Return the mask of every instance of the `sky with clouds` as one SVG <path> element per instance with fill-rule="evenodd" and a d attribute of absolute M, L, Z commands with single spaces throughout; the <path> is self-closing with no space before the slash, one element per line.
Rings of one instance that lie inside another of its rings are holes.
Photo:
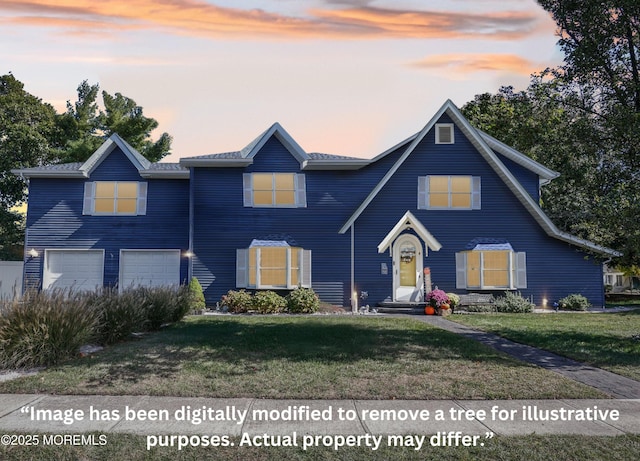
<path fill-rule="evenodd" d="M 160 121 L 158 132 L 166 131 L 174 137 L 171 162 L 187 156 L 238 150 L 278 120 L 305 150 L 370 158 L 419 130 L 448 98 L 460 107 L 479 93 L 496 92 L 501 85 L 512 85 L 519 89 L 526 87 L 530 74 L 561 63 L 562 56 L 556 45 L 555 24 L 534 0 L 110 0 L 0 0 L 0 73 L 12 72 L 26 90 L 63 111 L 68 100 L 75 101 L 77 84 L 86 79 L 112 94 L 119 92 L 131 98 L 144 108 L 145 114 Z"/>

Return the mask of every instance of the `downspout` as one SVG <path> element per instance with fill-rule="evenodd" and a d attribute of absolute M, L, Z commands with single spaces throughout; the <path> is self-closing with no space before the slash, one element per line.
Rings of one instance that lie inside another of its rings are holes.
<path fill-rule="evenodd" d="M 357 303 L 357 298 L 355 290 L 355 252 L 354 247 L 355 237 L 355 233 L 354 229 L 355 223 L 352 223 L 351 228 L 351 281 L 350 285 L 351 301 L 351 308 L 353 313 L 356 313 L 358 308 Z"/>
<path fill-rule="evenodd" d="M 188 278 L 187 283 L 189 283 L 193 276 L 194 242 L 194 195 L 195 183 L 194 178 L 195 168 L 190 166 L 189 183 L 189 234 L 188 253 L 191 255 L 188 259 Z"/>

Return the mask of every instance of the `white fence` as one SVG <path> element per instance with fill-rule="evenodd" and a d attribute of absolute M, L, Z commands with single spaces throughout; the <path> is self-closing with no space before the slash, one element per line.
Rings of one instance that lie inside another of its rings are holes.
<path fill-rule="evenodd" d="M 0 261 L 0 299 L 11 298 L 15 295 L 20 296 L 22 289 L 23 267 L 23 262 L 19 261 Z"/>

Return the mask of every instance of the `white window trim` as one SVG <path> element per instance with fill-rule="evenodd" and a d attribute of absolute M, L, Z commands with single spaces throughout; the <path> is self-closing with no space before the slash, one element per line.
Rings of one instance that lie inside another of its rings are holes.
<path fill-rule="evenodd" d="M 260 275 L 261 277 L 261 258 L 260 249 L 269 247 L 257 247 L 253 247 L 256 251 L 255 284 L 249 284 L 251 269 L 249 263 L 249 249 L 240 249 L 236 250 L 236 287 L 241 288 L 263 289 L 284 290 L 284 289 L 291 290 L 300 287 L 311 288 L 311 250 L 306 250 L 298 247 L 292 248 L 290 247 L 286 248 L 286 285 L 267 285 L 261 284 Z M 298 251 L 298 284 L 292 284 L 291 281 L 292 270 L 291 263 L 291 251 Z"/>
<path fill-rule="evenodd" d="M 147 198 L 148 184 L 147 182 L 125 181 L 94 181 L 90 182 L 84 182 L 83 215 L 102 216 L 129 216 L 146 215 L 147 207 Z M 117 197 L 117 188 L 119 183 L 130 183 L 135 182 L 137 185 L 137 192 L 136 209 L 134 213 L 112 212 L 95 212 L 96 188 L 96 182 L 111 182 L 115 183 L 114 194 L 114 210 L 116 209 Z"/>
<path fill-rule="evenodd" d="M 437 210 L 449 210 L 456 211 L 481 210 L 481 176 L 459 175 L 428 175 L 418 177 L 418 209 Z M 452 198 L 451 185 L 453 177 L 467 177 L 471 179 L 471 194 L 470 207 L 452 207 Z M 430 184 L 430 177 L 448 177 L 448 205 L 445 207 L 435 207 L 429 206 Z"/>
<path fill-rule="evenodd" d="M 455 132 L 453 123 L 436 123 L 435 126 L 435 144 L 455 144 Z M 440 128 L 449 128 L 450 132 L 451 139 L 449 142 L 441 141 L 440 138 Z"/>
<path fill-rule="evenodd" d="M 253 197 L 253 173 L 243 173 L 243 195 L 244 207 L 265 208 L 307 208 L 306 195 L 306 180 L 304 174 L 288 173 L 282 173 L 256 172 L 256 174 L 272 174 L 272 191 L 273 195 L 271 204 L 255 204 Z M 292 174 L 294 178 L 294 189 L 295 203 L 290 205 L 282 205 L 276 204 L 276 194 L 275 179 L 277 174 Z"/>
<path fill-rule="evenodd" d="M 493 250 L 471 250 L 462 252 L 456 253 L 456 288 L 461 289 L 488 290 L 510 290 L 523 289 L 527 288 L 526 263 L 526 252 L 521 252 L 509 251 L 508 264 L 508 286 L 494 286 L 484 285 L 484 253 Z M 467 255 L 473 251 L 480 251 L 480 286 L 469 286 L 467 282 Z"/>

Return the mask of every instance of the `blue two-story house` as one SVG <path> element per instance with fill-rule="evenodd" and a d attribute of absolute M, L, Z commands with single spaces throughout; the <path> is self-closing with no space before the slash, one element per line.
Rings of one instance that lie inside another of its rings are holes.
<path fill-rule="evenodd" d="M 325 302 L 356 307 L 360 292 L 368 292 L 368 304 L 422 302 L 425 292 L 425 273 L 437 287 L 457 293 L 519 291 L 540 306 L 571 293 L 582 293 L 595 305 L 603 304 L 602 260 L 616 253 L 560 231 L 539 207 L 540 187 L 557 177 L 556 173 L 471 126 L 451 101 L 447 101 L 421 131 L 370 160 L 305 152 L 279 124 L 275 124 L 240 151 L 180 159 L 180 164 L 150 163 L 115 134 L 87 162 L 16 170 L 30 181 L 25 254 L 25 286 L 43 288 L 179 284 L 194 275 L 201 282 L 208 303 L 216 303 L 229 289 L 280 290 L 311 286 Z"/>

